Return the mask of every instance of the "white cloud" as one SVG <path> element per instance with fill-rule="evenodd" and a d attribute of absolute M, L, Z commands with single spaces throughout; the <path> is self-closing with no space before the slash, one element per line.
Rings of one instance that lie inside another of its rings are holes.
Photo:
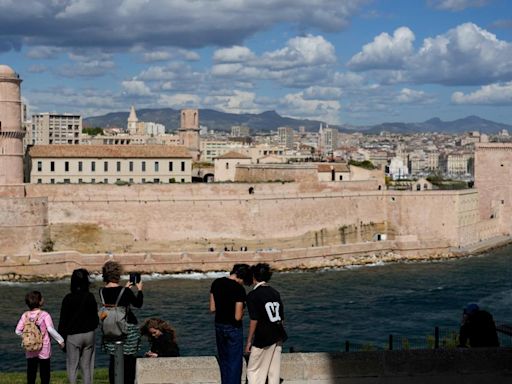
<path fill-rule="evenodd" d="M 424 39 L 421 48 L 415 52 L 412 48 L 412 34 L 402 30 L 402 38 L 398 38 L 396 30 L 393 39 L 383 33 L 371 43 L 365 46 L 362 51 L 354 56 L 349 63 L 350 68 L 359 71 L 374 71 L 383 83 L 393 84 L 402 82 L 433 83 L 448 85 L 481 85 L 491 82 L 512 80 L 512 44 L 499 39 L 493 34 L 472 23 L 464 23 L 438 36 Z"/>
<path fill-rule="evenodd" d="M 37 46 L 30 48 L 27 52 L 27 57 L 31 59 L 50 59 L 58 57 L 58 56 L 62 51 L 60 48 L 47 46 Z"/>
<path fill-rule="evenodd" d="M 213 59 L 215 62 L 232 63 L 246 62 L 255 58 L 254 54 L 249 48 L 241 46 L 235 46 L 228 48 L 224 48 L 216 50 L 213 55 Z"/>
<path fill-rule="evenodd" d="M 512 105 L 512 81 L 501 84 L 494 84 L 486 85 L 475 91 L 467 94 L 460 92 L 456 92 L 452 94 L 452 102 L 456 104 L 467 104 L 490 105 L 505 105 L 509 106 Z"/>
<path fill-rule="evenodd" d="M 415 39 L 414 33 L 408 27 L 402 27 L 395 30 L 392 37 L 386 33 L 382 33 L 374 38 L 373 42 L 365 45 L 361 52 L 357 53 L 348 63 L 349 68 L 360 71 L 370 69 L 399 69 L 403 67 L 413 52 L 413 43 Z"/>
<path fill-rule="evenodd" d="M 419 91 L 407 88 L 404 88 L 396 95 L 395 100 L 396 102 L 402 104 L 424 104 L 433 102 L 434 100 L 432 96 L 423 91 Z"/>
<path fill-rule="evenodd" d="M 299 93 L 288 94 L 279 100 L 279 110 L 285 115 L 297 118 L 302 118 L 315 119 L 328 122 L 332 124 L 336 124 L 340 123 L 340 117 L 341 105 L 339 101 L 335 100 L 312 99 L 307 97 L 303 92 L 297 92 Z"/>
<path fill-rule="evenodd" d="M 158 104 L 164 107 L 179 108 L 196 107 L 201 104 L 201 99 L 198 95 L 192 94 L 175 94 L 171 95 L 161 94 L 158 100 Z"/>
<path fill-rule="evenodd" d="M 489 0 L 428 0 L 428 4 L 432 7 L 440 10 L 459 11 L 463 10 L 467 8 L 476 7 L 480 7 L 485 5 L 489 3 Z"/>
<path fill-rule="evenodd" d="M 224 94 L 211 95 L 204 99 L 204 104 L 208 107 L 230 113 L 258 113 L 262 111 L 260 106 L 256 103 L 256 94 L 252 92 L 241 91 L 237 90 L 231 91 L 224 90 Z"/>
<path fill-rule="evenodd" d="M 123 91 L 126 95 L 133 96 L 149 96 L 152 94 L 150 89 L 149 88 L 143 81 L 137 80 L 126 80 L 128 81 L 124 81 L 121 83 L 123 90 Z"/>

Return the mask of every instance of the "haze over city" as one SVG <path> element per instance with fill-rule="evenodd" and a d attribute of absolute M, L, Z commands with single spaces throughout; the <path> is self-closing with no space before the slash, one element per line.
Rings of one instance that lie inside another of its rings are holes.
<path fill-rule="evenodd" d="M 23 79 L 23 98 L 32 113 L 52 111 L 79 113 L 83 116 L 92 116 L 114 111 L 127 111 L 132 103 L 139 108 L 208 108 L 231 113 L 257 113 L 272 109 L 284 116 L 322 120 L 332 124 L 362 125 L 393 121 L 417 122 L 434 117 L 452 120 L 475 114 L 497 122 L 510 123 L 509 107 L 512 102 L 512 4 L 505 0 L 350 0 L 331 0 L 207 1 L 132 1 L 63 0 L 59 1 L 27 0 L 22 2 L 0 1 L 0 61 L 16 69 Z"/>

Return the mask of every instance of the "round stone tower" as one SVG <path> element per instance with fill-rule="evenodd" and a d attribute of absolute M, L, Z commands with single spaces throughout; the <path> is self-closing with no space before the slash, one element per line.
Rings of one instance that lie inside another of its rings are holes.
<path fill-rule="evenodd" d="M 13 184 L 23 184 L 23 138 L 25 134 L 21 122 L 21 107 L 20 86 L 21 80 L 16 72 L 6 65 L 0 65 L 0 185 Z"/>

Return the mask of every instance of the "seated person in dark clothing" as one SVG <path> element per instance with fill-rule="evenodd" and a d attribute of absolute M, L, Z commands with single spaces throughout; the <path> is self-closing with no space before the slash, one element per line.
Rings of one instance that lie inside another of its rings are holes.
<path fill-rule="evenodd" d="M 470 347 L 498 347 L 499 343 L 494 320 L 492 316 L 489 312 L 480 309 L 477 304 L 470 304 L 463 310 L 463 318 L 459 336 L 459 347 L 466 347 L 468 342 Z"/>
<path fill-rule="evenodd" d="M 150 351 L 145 354 L 146 357 L 179 357 L 179 348 L 176 342 L 176 336 L 175 331 L 166 321 L 156 318 L 150 318 L 146 320 L 141 328 L 141 334 L 147 336 L 151 346 Z"/>

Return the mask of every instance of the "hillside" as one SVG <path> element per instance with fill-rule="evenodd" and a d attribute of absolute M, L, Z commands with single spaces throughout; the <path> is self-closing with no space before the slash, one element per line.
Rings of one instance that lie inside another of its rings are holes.
<path fill-rule="evenodd" d="M 355 126 L 336 126 L 341 132 L 360 132 L 372 134 L 377 134 L 383 131 L 401 134 L 407 134 L 423 132 L 440 132 L 458 134 L 470 131 L 477 131 L 488 134 L 495 134 L 505 128 L 512 133 L 512 125 L 494 122 L 474 115 L 451 121 L 444 121 L 438 118 L 433 118 L 423 122 L 416 123 L 388 122 L 372 126 L 361 127 Z M 321 123 L 326 123 L 320 121 L 296 119 L 281 116 L 274 111 L 268 111 L 258 114 L 238 114 L 226 113 L 209 109 L 199 109 L 200 124 L 216 131 L 230 132 L 232 125 L 248 125 L 253 132 L 265 132 L 276 131 L 278 127 L 285 126 L 291 127 L 297 130 L 302 126 L 308 131 L 317 131 Z M 167 108 L 159 109 L 143 109 L 137 110 L 137 115 L 140 121 L 149 121 L 164 124 L 168 132 L 173 132 L 178 129 L 180 122 L 179 110 Z M 100 116 L 88 117 L 84 119 L 84 127 L 115 127 L 126 128 L 128 112 L 113 112 Z"/>

